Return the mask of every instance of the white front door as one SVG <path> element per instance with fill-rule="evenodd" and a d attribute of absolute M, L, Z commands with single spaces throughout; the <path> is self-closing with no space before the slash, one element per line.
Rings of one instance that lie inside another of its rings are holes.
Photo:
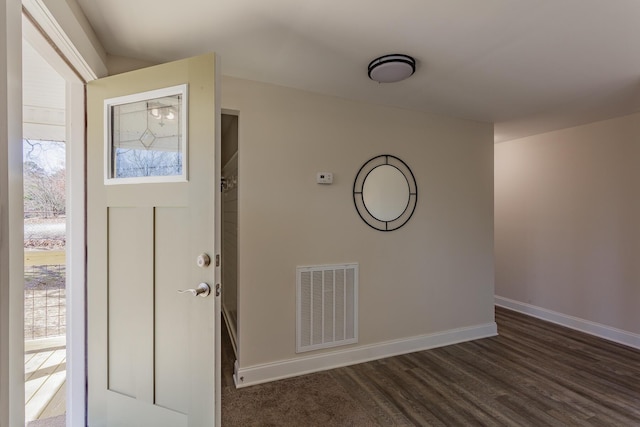
<path fill-rule="evenodd" d="M 209 54 L 92 81 L 87 86 L 87 211 L 88 425 L 93 426 L 214 426 L 217 420 L 216 367 L 219 363 L 219 300 L 216 296 L 217 270 L 214 261 L 209 266 L 197 264 L 199 254 L 207 254 L 214 260 L 217 249 L 216 201 L 219 179 L 219 96 L 215 68 L 215 55 Z M 197 287 L 201 282 L 210 285 L 211 295 L 203 297 L 177 291 Z M 171 87 L 187 88 L 181 95 L 172 96 L 157 90 Z M 144 100 L 128 100 L 127 96 L 142 93 Z M 186 148 L 181 146 L 182 136 L 186 136 Z"/>

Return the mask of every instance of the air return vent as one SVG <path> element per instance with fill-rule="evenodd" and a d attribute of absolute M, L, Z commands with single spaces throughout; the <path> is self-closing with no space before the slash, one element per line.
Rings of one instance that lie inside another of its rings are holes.
<path fill-rule="evenodd" d="M 357 310 L 358 286 L 358 264 L 345 264 L 341 265 L 297 267 L 297 333 L 296 352 L 302 352 L 354 343 L 358 340 Z"/>

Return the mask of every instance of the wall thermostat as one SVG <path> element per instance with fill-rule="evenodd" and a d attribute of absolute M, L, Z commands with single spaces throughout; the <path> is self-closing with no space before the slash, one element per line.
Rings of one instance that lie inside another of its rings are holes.
<path fill-rule="evenodd" d="M 320 184 L 332 184 L 333 182 L 333 174 L 330 172 L 318 172 L 317 175 L 317 183 Z"/>

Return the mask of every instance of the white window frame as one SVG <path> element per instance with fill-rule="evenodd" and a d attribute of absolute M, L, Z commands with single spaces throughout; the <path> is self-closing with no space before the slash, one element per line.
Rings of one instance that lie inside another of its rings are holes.
<path fill-rule="evenodd" d="M 107 99 L 104 102 L 104 181 L 105 185 L 158 183 L 181 182 L 188 182 L 188 84 L 183 84 L 164 88 Z M 182 125 L 182 132 L 180 136 L 180 148 L 182 156 L 182 173 L 178 175 L 134 177 L 120 178 L 111 176 L 111 168 L 113 160 L 113 152 L 111 144 L 113 139 L 112 130 L 112 113 L 113 107 L 119 105 L 152 100 L 176 95 L 180 95 L 182 100 L 182 107 L 180 110 L 180 118 Z"/>

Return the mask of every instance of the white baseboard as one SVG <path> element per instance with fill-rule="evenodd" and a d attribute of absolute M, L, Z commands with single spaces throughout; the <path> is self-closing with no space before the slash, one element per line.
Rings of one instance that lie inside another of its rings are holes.
<path fill-rule="evenodd" d="M 543 308 L 499 296 L 495 296 L 495 305 L 525 314 L 566 327 L 634 348 L 640 349 L 640 335 L 601 324 L 587 320 L 578 318 Z"/>
<path fill-rule="evenodd" d="M 494 322 L 403 339 L 339 350 L 259 365 L 237 368 L 235 376 L 236 386 L 239 388 L 306 374 L 365 362 L 408 353 L 425 350 L 497 335 L 497 327 L 495 322 Z"/>

